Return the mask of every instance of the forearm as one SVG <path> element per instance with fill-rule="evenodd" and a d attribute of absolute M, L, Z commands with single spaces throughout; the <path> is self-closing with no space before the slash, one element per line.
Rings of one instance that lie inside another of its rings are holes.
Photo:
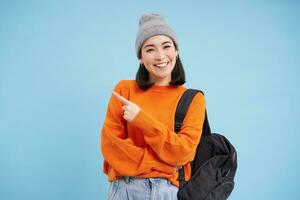
<path fill-rule="evenodd" d="M 168 164 L 163 161 L 157 157 L 156 158 L 154 153 L 151 149 L 139 147 L 135 146 L 132 140 L 128 138 L 126 139 L 119 138 L 112 134 L 104 128 L 102 132 L 101 148 L 105 160 L 118 172 L 123 175 L 131 176 L 135 176 L 141 174 L 149 173 L 153 170 L 160 171 L 169 174 L 173 174 L 175 171 L 175 167 Z"/>
<path fill-rule="evenodd" d="M 171 165 L 175 166 L 179 166 L 184 165 L 189 162 L 193 160 L 196 150 L 198 144 L 201 136 L 203 123 L 205 116 L 205 104 L 204 97 L 199 95 L 197 99 L 191 104 L 190 109 L 186 116 L 183 124 L 180 131 L 176 133 L 165 125 L 147 113 L 143 109 L 132 122 L 131 125 L 140 130 L 143 135 L 146 142 L 152 149 L 156 153 L 159 158 Z"/>

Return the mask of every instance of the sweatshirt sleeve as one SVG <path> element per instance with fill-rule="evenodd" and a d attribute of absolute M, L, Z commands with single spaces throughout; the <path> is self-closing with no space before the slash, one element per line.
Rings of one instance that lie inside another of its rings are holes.
<path fill-rule="evenodd" d="M 151 148 L 145 148 L 136 146 L 133 141 L 129 138 L 127 138 L 126 131 L 126 122 L 123 118 L 122 108 L 122 104 L 115 98 L 111 97 L 109 102 L 105 120 L 101 132 L 101 150 L 104 158 L 105 166 L 109 165 L 117 172 L 122 175 L 132 176 L 149 173 L 154 170 L 163 172 L 169 174 L 174 174 L 176 168 L 164 162 L 155 154 Z M 115 91 L 121 92 L 118 86 L 117 88 L 116 86 Z M 107 169 L 103 170 L 107 173 Z"/>
<path fill-rule="evenodd" d="M 200 140 L 202 132 L 202 128 L 205 116 L 205 100 L 204 96 L 199 92 L 194 98 L 187 112 L 180 131 L 176 134 L 173 130 L 169 130 L 168 127 L 145 112 L 146 111 L 141 110 L 134 120 L 131 123 L 139 129 L 140 129 L 144 136 L 144 138 L 147 143 L 158 156 L 161 159 L 167 163 L 174 166 L 182 166 L 193 160 L 195 155 L 197 146 Z"/>
<path fill-rule="evenodd" d="M 175 173 L 176 171 L 174 166 L 169 165 L 165 163 L 157 157 L 154 157 L 155 153 L 150 153 L 152 150 L 149 148 L 144 148 L 135 146 L 133 142 L 130 138 L 124 139 L 120 138 L 116 136 L 110 132 L 108 127 L 104 127 L 102 133 L 102 140 L 101 145 L 102 151 L 105 161 L 110 165 L 120 174 L 124 176 L 135 176 L 152 172 L 153 170 L 162 172 L 170 175 Z"/>

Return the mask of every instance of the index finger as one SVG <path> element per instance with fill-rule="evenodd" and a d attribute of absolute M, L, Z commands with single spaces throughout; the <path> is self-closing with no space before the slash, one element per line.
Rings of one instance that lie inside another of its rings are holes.
<path fill-rule="evenodd" d="M 112 91 L 112 94 L 120 101 L 124 104 L 126 105 L 131 103 L 130 102 L 130 101 L 125 98 L 117 93 L 118 92 Z"/>

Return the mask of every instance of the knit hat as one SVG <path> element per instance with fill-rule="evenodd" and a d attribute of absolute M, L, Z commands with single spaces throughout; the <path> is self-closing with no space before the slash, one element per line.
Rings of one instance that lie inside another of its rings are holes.
<path fill-rule="evenodd" d="M 145 41 L 151 37 L 158 35 L 164 35 L 170 37 L 178 48 L 178 45 L 175 33 L 168 25 L 165 20 L 163 16 L 153 13 L 149 13 L 151 14 L 145 14 L 140 17 L 139 24 L 139 29 L 138 31 L 136 40 L 135 45 L 137 57 L 139 57 L 139 53 L 142 46 Z"/>

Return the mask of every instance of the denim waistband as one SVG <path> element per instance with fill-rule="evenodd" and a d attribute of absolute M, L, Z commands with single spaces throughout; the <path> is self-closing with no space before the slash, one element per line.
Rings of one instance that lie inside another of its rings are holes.
<path fill-rule="evenodd" d="M 127 183 L 131 183 L 130 182 L 135 180 L 140 181 L 144 181 L 142 182 L 153 184 L 157 184 L 161 183 L 166 182 L 170 184 L 169 180 L 168 180 L 165 178 L 158 177 L 152 178 L 145 178 L 135 177 L 129 176 L 125 176 L 121 178 Z"/>

